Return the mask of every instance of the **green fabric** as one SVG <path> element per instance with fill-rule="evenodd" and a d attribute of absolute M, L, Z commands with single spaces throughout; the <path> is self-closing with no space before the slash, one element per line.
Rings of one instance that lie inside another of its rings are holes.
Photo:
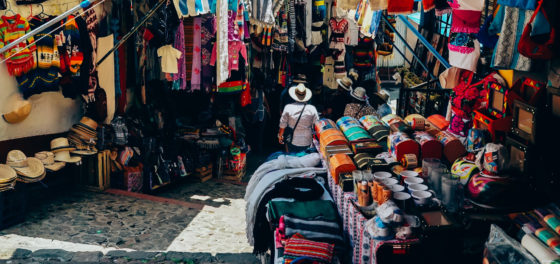
<path fill-rule="evenodd" d="M 277 222 L 282 215 L 290 215 L 302 219 L 308 219 L 317 217 L 321 216 L 327 221 L 337 221 L 338 214 L 336 209 L 332 201 L 320 200 L 314 200 L 312 201 L 307 201 L 303 202 L 299 201 L 294 202 L 282 201 L 269 201 L 268 206 L 268 214 L 274 222 Z"/>

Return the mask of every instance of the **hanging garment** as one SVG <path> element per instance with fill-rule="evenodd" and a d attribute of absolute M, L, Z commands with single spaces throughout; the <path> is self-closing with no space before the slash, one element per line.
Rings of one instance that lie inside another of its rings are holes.
<path fill-rule="evenodd" d="M 252 19 L 267 24 L 273 24 L 275 20 L 275 18 L 273 12 L 273 0 L 254 0 L 256 1 L 252 1 Z"/>
<path fill-rule="evenodd" d="M 317 21 L 319 22 L 314 22 L 313 25 L 311 35 L 312 33 L 312 45 L 320 45 L 323 41 L 323 33 L 326 29 L 326 26 L 324 22 L 322 21 Z"/>
<path fill-rule="evenodd" d="M 202 70 L 201 79 L 201 89 L 205 91 L 210 91 L 212 88 L 214 73 L 213 68 L 210 64 L 211 56 L 215 38 L 215 33 L 213 23 L 213 16 L 202 16 L 201 19 L 201 49 L 202 47 L 201 56 L 202 65 L 201 70 Z M 195 89 L 197 87 L 192 87 Z"/>
<path fill-rule="evenodd" d="M 9 74 L 15 76 L 19 76 L 33 68 L 34 64 L 34 59 L 32 53 L 36 49 L 36 45 L 31 45 L 27 49 L 26 46 L 34 42 L 34 38 L 30 36 L 30 38 L 19 43 L 19 44 L 0 55 L 2 59 L 6 59 L 10 57 L 6 62 Z M 0 26 L 0 49 L 23 36 L 30 31 L 30 27 L 28 21 L 17 13 L 16 15 L 11 17 L 3 16 L 1 17 Z"/>
<path fill-rule="evenodd" d="M 185 72 L 188 73 L 192 72 L 193 58 L 193 44 L 194 40 L 193 37 L 191 37 L 194 31 L 194 17 L 190 17 L 183 20 L 184 30 L 184 34 L 189 37 L 184 38 L 185 42 L 184 52 L 185 66 Z M 191 75 L 186 73 L 186 78 L 184 79 L 188 82 L 192 81 L 191 80 Z"/>
<path fill-rule="evenodd" d="M 236 71 L 240 70 L 240 59 L 239 54 L 244 58 L 245 62 L 247 62 L 247 50 L 244 42 L 240 41 L 231 41 L 228 45 L 228 58 L 227 62 L 228 72 L 228 76 L 231 76 L 231 71 L 234 70 Z M 210 65 L 214 66 L 216 62 L 217 55 L 216 46 L 212 53 Z M 245 63 L 246 67 L 249 64 Z"/>
<path fill-rule="evenodd" d="M 191 75 L 191 90 L 200 90 L 201 84 L 201 79 L 202 63 L 201 54 L 202 50 L 201 45 L 202 40 L 201 39 L 201 33 L 202 27 L 201 25 L 202 19 L 199 17 L 194 18 L 193 47 L 193 61 Z M 187 87 L 183 88 L 184 89 Z"/>
<path fill-rule="evenodd" d="M 490 27 L 490 32 L 501 32 L 492 58 L 492 67 L 500 69 L 513 69 L 521 71 L 530 71 L 533 63 L 532 60 L 518 53 L 517 49 L 517 45 L 522 34 L 523 29 L 530 19 L 534 11 L 530 10 L 524 10 L 514 7 L 506 6 L 500 8 Z"/>
<path fill-rule="evenodd" d="M 60 79 L 59 74 L 60 60 L 57 43 L 61 39 L 55 38 L 56 32 L 48 35 L 48 33 L 56 28 L 56 24 L 41 32 L 35 35 L 37 41 L 35 42 L 36 48 L 32 53 L 34 58 L 34 65 L 32 69 L 26 73 L 16 78 L 20 92 L 22 93 L 24 98 L 27 98 L 32 95 L 48 91 L 58 91 L 58 83 Z M 29 19 L 30 30 L 32 30 L 44 24 L 48 20 L 44 20 L 38 17 L 33 17 Z"/>
<path fill-rule="evenodd" d="M 380 11 L 372 11 L 371 9 L 367 9 L 366 14 L 364 18 L 364 22 L 360 30 L 362 31 L 360 31 L 364 36 L 369 37 L 375 37 L 380 24 L 381 18 L 383 11 L 379 10 Z"/>
<path fill-rule="evenodd" d="M 344 37 L 348 29 L 348 22 L 346 19 L 342 19 L 338 20 L 334 17 L 330 19 L 329 24 L 331 32 L 331 34 L 329 46 L 330 49 L 336 50 L 341 52 L 345 50 Z"/>
<path fill-rule="evenodd" d="M 374 40 L 369 37 L 360 38 L 358 45 L 353 49 L 354 68 L 360 72 L 368 71 L 372 67 L 375 65 L 374 58 Z"/>
<path fill-rule="evenodd" d="M 89 82 L 88 94 L 92 96 L 94 92 L 98 85 L 98 78 L 96 66 L 97 56 L 97 37 L 99 29 L 99 25 L 95 11 L 93 8 L 88 8 L 84 14 L 88 33 L 92 49 L 91 56 L 91 64 L 89 68 L 89 79 L 88 84 Z"/>
<path fill-rule="evenodd" d="M 388 0 L 388 3 L 387 12 L 389 15 L 400 14 L 409 14 L 413 12 L 414 2 L 414 0 Z"/>
<path fill-rule="evenodd" d="M 187 75 L 186 68 L 185 44 L 183 19 L 181 20 L 175 34 L 174 48 L 180 51 L 182 55 L 179 59 L 177 64 L 178 64 L 178 74 L 172 74 L 172 79 L 173 83 L 172 88 L 174 90 L 186 90 L 187 87 L 186 76 Z M 193 38 L 196 42 L 196 34 L 193 34 Z M 193 64 L 195 61 L 193 59 Z"/>
<path fill-rule="evenodd" d="M 358 45 L 359 33 L 358 27 L 355 21 L 351 19 L 348 20 L 348 29 L 345 35 L 345 45 L 350 46 L 354 46 Z"/>
<path fill-rule="evenodd" d="M 277 14 L 276 21 L 276 26 L 274 29 L 274 34 L 273 39 L 272 48 L 277 51 L 283 51 L 287 52 L 288 48 L 289 41 L 288 30 L 288 18 L 287 9 L 289 8 L 288 1 L 282 1 L 285 3 L 279 10 Z"/>
<path fill-rule="evenodd" d="M 229 72 L 228 65 L 229 61 L 228 44 L 228 11 L 226 7 L 228 2 L 225 0 L 217 0 L 217 13 L 215 27 L 216 25 L 217 38 L 216 45 L 217 57 L 218 63 L 216 67 L 216 84 L 219 85 L 226 81 L 229 76 Z"/>
<path fill-rule="evenodd" d="M 312 4 L 313 6 L 312 0 L 306 0 L 305 3 L 305 46 L 307 47 L 311 46 L 312 40 L 311 32 L 312 28 Z"/>
<path fill-rule="evenodd" d="M 452 21 L 451 32 L 474 33 L 478 33 L 480 28 L 480 20 L 482 12 L 473 10 L 465 10 L 453 9 L 452 16 Z"/>
<path fill-rule="evenodd" d="M 106 93 L 107 101 L 107 117 L 104 123 L 109 125 L 114 116 L 115 110 L 115 78 L 114 76 L 115 72 L 114 55 L 112 52 L 97 68 L 99 76 L 104 76 L 99 79 L 99 86 L 104 88 Z M 113 48 L 114 44 L 113 36 L 109 34 L 109 36 L 98 38 L 98 50 L 99 54 L 106 54 L 109 50 Z M 98 56 L 98 60 L 100 59 Z"/>
<path fill-rule="evenodd" d="M 448 46 L 449 50 L 449 64 L 458 68 L 465 69 L 474 72 L 476 72 L 479 56 L 480 58 L 480 45 L 478 41 L 475 36 L 471 34 L 461 33 L 452 33 Z"/>
<path fill-rule="evenodd" d="M 171 73 L 175 74 L 178 73 L 178 65 L 177 61 L 184 55 L 181 52 L 170 45 L 166 45 L 158 49 L 157 52 L 158 57 L 161 57 L 161 60 L 162 72 L 167 73 Z"/>

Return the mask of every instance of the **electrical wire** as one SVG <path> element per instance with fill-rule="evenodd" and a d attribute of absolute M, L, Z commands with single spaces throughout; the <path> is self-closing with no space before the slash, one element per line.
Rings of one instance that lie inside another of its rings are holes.
<path fill-rule="evenodd" d="M 29 44 L 22 49 L 22 51 L 18 52 L 15 53 L 1 61 L 0 60 L 0 64 L 4 63 L 13 57 L 17 55 L 23 51 L 23 50 L 27 49 L 44 38 L 63 27 L 68 23 L 72 22 L 77 18 L 75 17 L 81 16 L 87 12 L 88 11 L 105 2 L 107 0 L 100 0 L 99 2 L 80 13 L 64 23 L 51 31 L 47 33 L 42 37 Z"/>

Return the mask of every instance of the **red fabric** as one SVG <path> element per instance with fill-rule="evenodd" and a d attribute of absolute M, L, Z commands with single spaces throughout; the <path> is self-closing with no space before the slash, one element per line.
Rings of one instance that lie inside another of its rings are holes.
<path fill-rule="evenodd" d="M 414 0 L 389 0 L 388 2 L 388 6 L 387 11 L 389 15 L 396 14 L 408 14 L 412 13 L 414 5 Z"/>
<path fill-rule="evenodd" d="M 480 28 L 480 20 L 482 12 L 473 10 L 465 10 L 453 9 L 452 18 L 452 25 L 451 30 L 452 32 L 473 33 L 478 33 Z"/>
<path fill-rule="evenodd" d="M 422 0 L 424 12 L 427 12 L 434 8 L 435 8 L 435 0 Z"/>
<path fill-rule="evenodd" d="M 252 100 L 250 89 L 250 84 L 248 81 L 246 84 L 246 89 L 242 92 L 240 97 L 241 101 L 241 106 L 244 107 L 250 104 L 251 104 L 251 98 Z"/>
<path fill-rule="evenodd" d="M 334 244 L 325 243 L 312 241 L 302 238 L 297 234 L 288 239 L 284 252 L 285 256 L 290 258 L 305 257 L 309 257 L 315 260 L 323 261 L 327 263 L 331 263 L 334 248 Z"/>
<path fill-rule="evenodd" d="M 193 57 L 193 47 L 194 41 L 192 37 L 194 33 L 194 17 L 188 17 L 183 20 L 184 31 L 185 39 L 185 53 L 184 51 L 186 70 L 187 74 L 185 80 L 190 83 L 192 74 L 188 74 L 188 73 L 192 73 Z"/>

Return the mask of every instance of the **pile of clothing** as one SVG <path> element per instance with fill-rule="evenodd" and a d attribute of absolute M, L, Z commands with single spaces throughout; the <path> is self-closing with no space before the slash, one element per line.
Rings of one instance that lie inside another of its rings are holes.
<path fill-rule="evenodd" d="M 344 241 L 339 216 L 335 205 L 325 186 L 326 169 L 320 166 L 320 159 L 318 153 L 312 153 L 301 157 L 282 155 L 261 165 L 252 176 L 247 188 L 245 199 L 247 203 L 246 212 L 247 226 L 246 230 L 249 243 L 254 246 L 254 254 L 263 254 L 270 250 L 274 263 L 296 263 L 303 260 L 310 261 L 314 263 L 332 263 L 336 257 L 338 252 L 344 252 Z"/>

